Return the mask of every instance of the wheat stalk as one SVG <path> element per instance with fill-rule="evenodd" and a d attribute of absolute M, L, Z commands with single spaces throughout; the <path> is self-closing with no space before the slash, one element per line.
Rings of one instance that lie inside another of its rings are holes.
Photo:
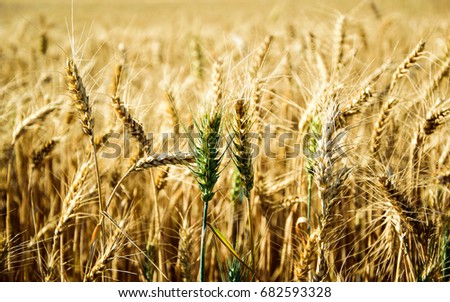
<path fill-rule="evenodd" d="M 70 187 L 68 192 L 63 201 L 62 213 L 58 221 L 55 226 L 54 233 L 52 241 L 53 242 L 49 260 L 47 268 L 46 281 L 50 281 L 54 275 L 54 268 L 56 259 L 57 247 L 58 240 L 68 224 L 69 220 L 73 217 L 74 213 L 80 206 L 82 198 L 81 194 L 82 192 L 82 188 L 85 182 L 88 175 L 89 171 L 92 166 L 91 159 L 82 165 L 78 171 Z"/>
<path fill-rule="evenodd" d="M 124 238 L 121 236 L 121 232 L 125 225 L 125 221 L 123 219 L 119 224 L 119 228 L 117 228 L 109 239 L 107 243 L 103 252 L 100 257 L 98 257 L 95 263 L 89 271 L 85 278 L 86 281 L 90 282 L 94 281 L 97 276 L 103 274 L 106 269 L 107 265 L 113 261 L 115 255 L 119 250 L 121 248 L 122 242 Z"/>
<path fill-rule="evenodd" d="M 198 143 L 194 142 L 193 151 L 197 167 L 194 172 L 201 192 L 201 197 L 204 205 L 200 253 L 200 281 L 205 281 L 205 255 L 206 249 L 205 244 L 207 221 L 208 205 L 215 193 L 214 187 L 219 177 L 219 169 L 222 158 L 219 142 L 220 144 L 222 121 L 222 112 L 221 105 L 223 96 L 222 87 L 222 66 L 221 62 L 215 62 L 212 75 L 213 85 L 213 91 L 212 108 L 203 115 L 200 122 L 197 126 L 199 133 L 199 138 Z"/>

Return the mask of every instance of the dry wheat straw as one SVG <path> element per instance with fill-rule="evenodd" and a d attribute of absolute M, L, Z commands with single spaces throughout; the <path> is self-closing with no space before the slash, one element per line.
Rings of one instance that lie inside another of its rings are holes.
<path fill-rule="evenodd" d="M 46 277 L 46 281 L 51 281 L 53 277 L 55 272 L 54 267 L 56 263 L 57 243 L 63 231 L 67 228 L 69 220 L 74 216 L 76 210 L 80 207 L 82 199 L 82 188 L 84 185 L 89 172 L 92 167 L 92 163 L 90 159 L 82 165 L 78 171 L 70 187 L 68 192 L 63 201 L 62 206 L 62 212 L 60 217 L 55 227 L 52 242 L 52 247 L 48 264 Z"/>

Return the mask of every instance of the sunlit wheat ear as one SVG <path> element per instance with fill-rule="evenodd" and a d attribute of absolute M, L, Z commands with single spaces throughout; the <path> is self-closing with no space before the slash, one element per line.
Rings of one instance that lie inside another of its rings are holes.
<path fill-rule="evenodd" d="M 166 112 L 169 118 L 170 124 L 173 130 L 174 138 L 176 140 L 178 140 L 179 134 L 179 129 L 180 123 L 175 107 L 176 101 L 175 96 L 170 86 L 166 86 L 164 90 L 165 97 L 166 103 Z M 162 169 L 164 170 L 159 171 L 155 178 L 155 187 L 159 192 L 166 186 L 168 174 L 169 176 L 170 166 L 167 166 Z"/>
<path fill-rule="evenodd" d="M 317 228 L 318 244 L 317 246 L 318 254 L 317 264 L 313 279 L 315 281 L 322 281 L 326 276 L 329 264 L 325 254 L 329 252 L 329 245 L 328 243 L 331 229 L 330 227 L 333 220 L 333 212 L 339 201 L 338 197 L 345 187 L 345 183 L 351 170 L 347 165 L 345 158 L 345 149 L 343 149 L 343 139 L 346 133 L 344 130 L 340 129 L 340 117 L 341 113 L 338 104 L 332 99 L 325 105 L 322 113 L 321 130 L 321 135 L 317 140 L 317 152 L 313 162 L 314 180 L 317 186 L 322 208 L 319 224 Z"/>
<path fill-rule="evenodd" d="M 68 58 L 66 65 L 66 78 L 69 90 L 69 94 L 72 99 L 74 106 L 78 112 L 79 119 L 81 123 L 83 131 L 87 136 L 93 137 L 94 131 L 94 118 L 93 118 L 91 105 L 82 79 L 79 73 L 78 68 L 72 58 Z"/>
<path fill-rule="evenodd" d="M 120 43 L 122 44 L 119 44 L 120 58 L 118 62 L 116 63 L 114 71 L 113 78 L 111 86 L 112 96 L 116 98 L 119 94 L 120 84 L 122 81 L 123 71 L 125 63 L 125 56 L 126 50 L 124 44 Z"/>
<path fill-rule="evenodd" d="M 193 37 L 190 42 L 191 64 L 192 72 L 195 77 L 200 80 L 203 80 L 204 76 L 204 57 L 202 48 L 198 37 Z"/>
<path fill-rule="evenodd" d="M 235 166 L 234 168 L 231 177 L 231 201 L 234 203 L 242 204 L 242 200 L 243 201 L 245 196 L 242 181 L 238 170 Z"/>
<path fill-rule="evenodd" d="M 371 86 L 367 86 L 367 87 L 362 88 L 358 93 L 347 106 L 342 109 L 342 110 L 344 117 L 348 117 L 352 115 L 360 112 L 363 105 L 367 103 L 368 101 L 372 96 Z"/>
<path fill-rule="evenodd" d="M 113 97 L 117 97 L 119 93 L 119 87 L 121 80 L 123 69 L 123 64 L 121 63 L 117 63 L 115 66 L 115 68 L 112 83 L 112 95 Z"/>
<path fill-rule="evenodd" d="M 129 111 L 129 110 L 122 102 L 118 92 L 120 82 L 121 82 L 123 67 L 123 63 L 118 63 L 116 66 L 112 84 L 113 95 L 111 98 L 113 107 L 115 112 L 117 116 L 122 122 L 125 128 L 139 143 L 144 152 L 144 155 L 148 153 L 151 146 L 149 141 L 147 138 L 146 133 L 141 123 L 134 118 Z"/>
<path fill-rule="evenodd" d="M 419 123 L 417 130 L 416 130 L 414 138 L 412 142 L 412 150 L 410 167 L 411 169 L 411 179 L 414 190 L 413 195 L 415 202 L 418 202 L 420 198 L 420 187 L 417 185 L 418 181 L 419 172 L 422 149 L 425 143 L 426 139 L 436 131 L 438 127 L 445 123 L 450 112 L 450 108 L 448 104 L 449 100 L 445 100 L 439 99 L 433 107 L 428 112 L 425 119 Z"/>
<path fill-rule="evenodd" d="M 417 213 L 409 204 L 408 200 L 399 190 L 394 183 L 391 178 L 384 176 L 378 178 L 377 186 L 384 195 L 386 199 L 385 204 L 394 212 L 398 219 L 397 220 L 401 222 L 407 231 L 411 232 L 420 233 L 420 221 L 418 220 Z"/>
<path fill-rule="evenodd" d="M 62 102 L 58 101 L 49 104 L 43 107 L 34 113 L 30 115 L 26 118 L 14 129 L 11 144 L 11 146 L 14 146 L 18 139 L 25 134 L 27 130 L 31 128 L 32 126 L 36 125 L 40 122 L 44 121 L 47 117 L 49 115 L 53 112 L 61 108 Z"/>
<path fill-rule="evenodd" d="M 345 155 L 345 150 L 342 149 L 343 141 L 346 132 L 339 128 L 339 120 L 340 112 L 337 104 L 333 102 L 325 109 L 321 127 L 322 131 L 321 135 L 317 140 L 317 155 L 314 159 L 313 168 L 315 181 L 319 191 L 319 196 L 322 202 L 323 215 L 326 215 L 327 206 L 332 202 L 339 192 L 350 171 L 345 165 L 340 166 L 339 159 Z"/>
<path fill-rule="evenodd" d="M 419 58 L 423 55 L 423 51 L 425 47 L 425 41 L 420 41 L 416 46 L 400 65 L 397 68 L 393 74 L 390 82 L 383 92 L 382 95 L 390 95 L 393 89 L 400 79 L 406 76 L 409 71 L 415 64 Z"/>
<path fill-rule="evenodd" d="M 263 64 L 268 51 L 273 41 L 273 37 L 274 36 L 270 35 L 265 38 L 265 39 L 263 43 L 259 48 L 257 52 L 254 60 L 250 68 L 249 73 L 251 78 L 256 78 L 258 74 L 258 72 L 261 68 Z"/>
<path fill-rule="evenodd" d="M 311 281 L 311 272 L 314 268 L 317 261 L 317 250 L 318 230 L 316 230 L 309 235 L 307 239 L 303 242 L 302 249 L 300 252 L 299 258 L 296 262 L 294 272 L 296 281 L 306 282 Z"/>
<path fill-rule="evenodd" d="M 383 136 L 383 132 L 385 129 L 388 122 L 389 116 L 394 107 L 398 103 L 397 99 L 393 98 L 384 104 L 382 108 L 378 118 L 373 129 L 370 144 L 370 152 L 375 156 L 378 152 L 381 146 L 381 140 Z"/>
<path fill-rule="evenodd" d="M 333 53 L 332 62 L 333 70 L 339 77 L 339 73 L 343 66 L 344 45 L 345 41 L 346 33 L 346 20 L 345 16 L 341 16 L 336 20 L 334 39 L 333 49 Z"/>
<path fill-rule="evenodd" d="M 110 138 L 112 138 L 116 132 L 117 131 L 113 128 L 111 128 L 109 129 L 100 135 L 96 136 L 94 144 L 95 146 L 95 150 L 99 150 L 102 147 L 106 145 Z"/>
<path fill-rule="evenodd" d="M 298 131 L 303 134 L 306 133 L 312 118 L 314 117 L 320 108 L 319 107 L 324 104 L 327 104 L 330 99 L 336 98 L 338 88 L 333 85 L 331 86 L 325 85 L 318 94 L 313 96 L 313 97 L 309 102 L 306 109 L 302 114 L 298 124 Z M 341 120 L 342 115 L 340 115 Z"/>
<path fill-rule="evenodd" d="M 169 153 L 157 154 L 146 156 L 138 160 L 132 167 L 131 171 L 139 171 L 151 168 L 164 166 L 177 165 L 181 165 L 191 163 L 196 163 L 197 161 L 194 153 L 183 153 L 179 152 L 171 154 Z"/>
<path fill-rule="evenodd" d="M 170 122 L 170 125 L 174 130 L 175 135 L 179 134 L 179 130 L 178 126 L 180 125 L 180 121 L 175 107 L 177 102 L 172 86 L 168 85 L 164 88 L 165 104 L 165 110 Z"/>
<path fill-rule="evenodd" d="M 383 74 L 391 64 L 390 60 L 376 69 L 363 80 L 359 89 L 356 94 L 352 97 L 351 101 L 342 108 L 342 113 L 344 120 L 349 117 L 353 115 L 361 112 L 364 106 L 368 104 L 373 95 L 373 87 L 378 80 Z"/>

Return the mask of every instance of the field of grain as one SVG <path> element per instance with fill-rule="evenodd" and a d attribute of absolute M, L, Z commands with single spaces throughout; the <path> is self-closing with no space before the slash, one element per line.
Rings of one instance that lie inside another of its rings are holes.
<path fill-rule="evenodd" d="M 413 1 L 269 1 L 182 0 L 74 1 L 58 1 L 0 0 L 0 136 L 0 281 L 446 281 L 450 281 L 450 80 L 450 0 Z"/>

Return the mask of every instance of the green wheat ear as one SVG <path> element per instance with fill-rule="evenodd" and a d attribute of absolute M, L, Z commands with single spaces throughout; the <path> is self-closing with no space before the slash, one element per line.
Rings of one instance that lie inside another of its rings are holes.
<path fill-rule="evenodd" d="M 312 190 L 314 175 L 315 158 L 318 150 L 318 141 L 320 138 L 322 131 L 322 125 L 320 119 L 317 117 L 313 117 L 310 122 L 309 127 L 309 131 L 303 146 L 306 158 L 305 165 L 305 169 L 308 175 L 308 181 L 307 204 L 307 217 L 308 225 L 307 229 L 309 234 L 310 229 L 311 207 Z"/>
<path fill-rule="evenodd" d="M 199 136 L 197 140 L 190 138 L 191 148 L 195 158 L 196 168 L 190 168 L 194 174 L 201 193 L 201 198 L 204 204 L 202 224 L 200 255 L 200 281 L 205 281 L 205 257 L 206 249 L 205 244 L 208 208 L 208 204 L 213 198 L 215 193 L 214 188 L 219 178 L 221 161 L 225 153 L 220 149 L 220 144 L 222 125 L 222 68 L 221 62 L 215 62 L 212 75 L 213 89 L 212 109 L 208 108 L 198 122 L 193 122 L 196 128 Z"/>
<path fill-rule="evenodd" d="M 314 161 L 318 148 L 318 139 L 320 138 L 322 130 L 322 125 L 320 119 L 316 117 L 313 117 L 310 122 L 309 126 L 309 130 L 303 147 L 304 153 L 306 157 L 305 167 L 306 171 L 309 175 L 314 175 Z"/>
<path fill-rule="evenodd" d="M 232 173 L 232 179 L 231 198 L 232 202 L 236 202 L 240 204 L 242 204 L 244 197 L 245 196 L 242 181 L 238 170 L 235 166 Z"/>
<path fill-rule="evenodd" d="M 214 187 L 219 177 L 219 171 L 220 165 L 223 155 L 222 151 L 220 150 L 221 124 L 222 116 L 220 112 L 214 112 L 212 116 L 206 114 L 202 118 L 200 123 L 197 127 L 199 135 L 199 140 L 195 145 L 193 151 L 197 168 L 194 172 L 202 195 L 202 202 L 208 202 L 214 197 Z"/>

